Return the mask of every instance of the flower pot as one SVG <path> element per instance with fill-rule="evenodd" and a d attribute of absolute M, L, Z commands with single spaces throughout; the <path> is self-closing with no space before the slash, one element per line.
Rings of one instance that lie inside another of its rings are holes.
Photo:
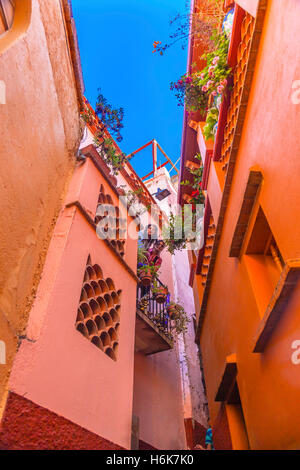
<path fill-rule="evenodd" d="M 175 315 L 176 311 L 176 306 L 174 305 L 168 305 L 167 308 L 167 312 L 170 318 L 171 318 Z"/>
<path fill-rule="evenodd" d="M 150 269 L 145 267 L 144 269 L 140 271 L 139 276 L 141 283 L 145 287 L 150 285 L 152 280 L 152 274 Z"/>
<path fill-rule="evenodd" d="M 166 302 L 168 292 L 167 289 L 162 287 L 163 288 L 158 289 L 157 293 L 156 291 L 155 294 L 155 299 L 157 303 L 161 304 L 165 302 Z"/>

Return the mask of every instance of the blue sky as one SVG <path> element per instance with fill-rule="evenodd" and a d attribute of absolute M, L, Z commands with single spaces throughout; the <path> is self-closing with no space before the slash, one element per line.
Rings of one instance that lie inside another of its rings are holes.
<path fill-rule="evenodd" d="M 72 5 L 77 28 L 85 86 L 85 95 L 94 107 L 99 86 L 103 94 L 114 107 L 123 107 L 125 111 L 123 138 L 120 146 L 124 152 L 128 154 L 155 138 L 174 162 L 180 157 L 180 153 L 183 113 L 183 108 L 177 106 L 177 100 L 169 88 L 171 81 L 175 81 L 186 71 L 187 51 L 178 46 L 169 49 L 163 57 L 152 53 L 154 40 L 160 40 L 165 44 L 171 31 L 169 21 L 179 11 L 185 11 L 186 0 L 73 0 Z M 152 170 L 152 160 L 150 148 L 134 157 L 131 162 L 139 175 L 143 176 Z M 159 160 L 163 162 L 163 157 L 159 155 Z"/>

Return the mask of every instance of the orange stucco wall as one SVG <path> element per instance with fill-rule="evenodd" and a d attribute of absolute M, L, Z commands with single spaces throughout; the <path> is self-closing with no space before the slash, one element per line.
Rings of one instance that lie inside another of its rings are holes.
<path fill-rule="evenodd" d="M 299 214 L 300 197 L 299 184 L 300 164 L 299 160 L 300 150 L 299 132 L 300 106 L 292 102 L 292 83 L 300 78 L 300 65 L 296 51 L 300 40 L 299 20 L 300 6 L 298 0 L 271 0 L 268 4 L 258 57 L 231 189 L 230 196 L 217 257 L 204 324 L 200 340 L 204 363 L 209 405 L 212 421 L 216 420 L 221 405 L 214 401 L 224 368 L 226 356 L 236 352 L 238 373 L 237 379 L 251 449 L 299 449 L 300 443 L 299 418 L 300 367 L 291 362 L 292 342 L 300 338 L 300 289 L 295 289 L 280 321 L 265 351 L 261 354 L 253 354 L 254 339 L 261 317 L 257 302 L 262 287 L 257 281 L 253 289 L 244 255 L 240 260 L 228 256 L 250 169 L 254 165 L 258 165 L 263 173 L 264 181 L 250 221 L 251 228 L 260 203 L 284 260 L 300 257 L 300 237 Z M 209 187 L 209 198 L 214 191 L 214 187 Z"/>
<path fill-rule="evenodd" d="M 2 411 L 1 399 L 7 380 L 18 341 L 18 335 L 23 333 L 43 264 L 53 227 L 60 208 L 63 194 L 74 164 L 74 158 L 80 139 L 79 113 L 74 75 L 69 54 L 60 1 L 33 0 L 17 1 L 16 20 L 18 20 L 17 29 L 0 38 L 0 79 L 6 83 L 6 104 L 0 104 L 0 138 L 1 142 L 0 155 L 1 192 L 0 207 L 0 339 L 6 342 L 6 365 L 0 365 L 0 416 Z"/>
<path fill-rule="evenodd" d="M 178 358 L 176 349 L 148 356 L 143 356 L 140 354 L 135 354 L 134 400 L 133 414 L 139 418 L 139 427 L 140 439 L 155 448 L 164 450 L 171 449 L 186 449 L 186 441 L 184 427 L 183 405 L 180 379 L 180 374 Z"/>

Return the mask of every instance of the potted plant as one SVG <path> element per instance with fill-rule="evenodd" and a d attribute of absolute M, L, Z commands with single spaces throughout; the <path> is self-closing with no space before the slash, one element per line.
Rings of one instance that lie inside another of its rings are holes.
<path fill-rule="evenodd" d="M 86 102 L 85 104 L 85 108 L 81 114 L 81 116 L 85 123 L 93 127 L 94 143 L 102 159 L 112 172 L 115 177 L 118 174 L 124 166 L 126 162 L 130 160 L 131 155 L 128 156 L 120 150 L 114 139 L 114 137 L 117 143 L 122 141 L 121 131 L 124 126 L 123 124 L 124 112 L 123 108 L 114 109 L 108 102 L 99 89 L 99 93 L 97 98 L 95 114 Z M 117 180 L 114 176 L 114 184 L 117 185 Z M 108 169 L 102 166 L 106 174 Z"/>
<path fill-rule="evenodd" d="M 162 285 L 160 285 L 155 279 L 154 281 L 152 291 L 154 293 L 155 299 L 157 303 L 162 304 L 165 302 L 166 302 L 168 294 L 168 289 L 166 286 Z"/>
<path fill-rule="evenodd" d="M 167 222 L 163 225 L 162 232 L 162 236 L 168 251 L 172 256 L 177 251 L 183 250 L 191 243 L 197 242 L 197 237 L 199 237 L 199 230 L 197 230 L 201 221 L 203 206 L 200 206 L 200 201 L 203 202 L 203 194 L 201 190 L 199 190 L 199 196 L 194 195 L 191 199 L 190 205 L 186 205 L 181 213 L 176 215 L 172 213 L 170 215 Z"/>
<path fill-rule="evenodd" d="M 138 248 L 137 257 L 138 267 L 142 266 L 143 264 L 147 264 L 148 260 L 147 255 L 147 250 L 142 246 L 144 245 L 139 245 Z"/>
<path fill-rule="evenodd" d="M 190 321 L 184 308 L 179 302 L 170 302 L 168 306 L 167 307 L 167 311 L 169 316 L 171 320 L 171 329 L 176 331 L 177 334 L 180 334 L 186 331 L 187 331 L 187 325 Z"/>
<path fill-rule="evenodd" d="M 156 266 L 152 266 L 148 264 L 142 264 L 144 265 L 138 267 L 138 275 L 143 286 L 150 286 L 150 285 L 153 280 L 157 275 L 158 269 Z"/>
<path fill-rule="evenodd" d="M 175 315 L 176 311 L 176 303 L 174 302 L 170 302 L 167 307 L 167 312 L 170 318 L 171 318 Z"/>

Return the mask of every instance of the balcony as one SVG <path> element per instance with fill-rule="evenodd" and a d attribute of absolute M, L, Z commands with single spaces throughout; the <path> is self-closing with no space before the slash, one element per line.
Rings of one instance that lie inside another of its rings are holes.
<path fill-rule="evenodd" d="M 149 286 L 146 296 L 142 286 L 138 284 L 137 295 L 136 322 L 135 351 L 147 355 L 153 354 L 172 349 L 173 347 L 173 342 L 170 319 L 167 312 L 167 302 L 161 304 L 156 301 L 155 295 Z"/>

